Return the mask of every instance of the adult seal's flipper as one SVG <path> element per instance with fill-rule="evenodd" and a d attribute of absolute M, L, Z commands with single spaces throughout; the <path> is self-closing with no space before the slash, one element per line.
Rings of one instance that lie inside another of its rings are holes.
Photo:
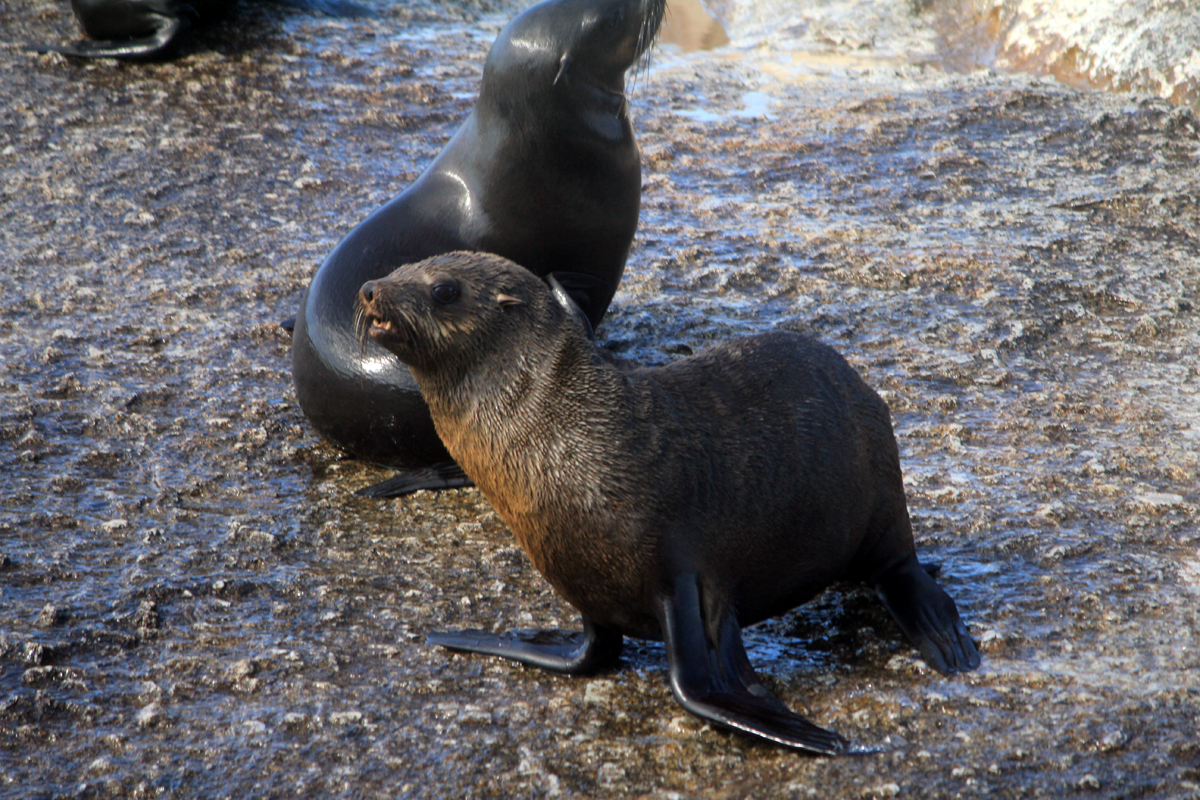
<path fill-rule="evenodd" d="M 595 341 L 595 333 L 592 325 L 582 308 L 558 279 L 555 274 L 551 273 L 545 277 L 553 295 L 562 308 L 576 321 L 589 340 Z"/>
<path fill-rule="evenodd" d="M 615 291 L 615 287 L 597 277 L 583 273 L 564 271 L 556 271 L 547 276 L 553 278 L 550 284 L 556 296 L 562 293 L 576 304 L 589 323 L 589 330 L 594 329 L 599 323 Z"/>
<path fill-rule="evenodd" d="M 404 496 L 420 490 L 439 490 L 469 487 L 475 485 L 458 465 L 452 462 L 445 464 L 437 464 L 426 467 L 402 471 L 393 477 L 358 490 L 354 494 L 363 497 L 380 499 Z"/>
<path fill-rule="evenodd" d="M 152 60 L 167 55 L 182 33 L 190 27 L 190 21 L 185 17 L 154 14 L 145 16 L 153 30 L 150 34 L 136 38 L 117 40 L 80 40 L 68 45 L 35 45 L 31 48 L 38 52 L 57 52 L 69 56 L 83 58 L 115 58 L 133 60 Z"/>
<path fill-rule="evenodd" d="M 35 45 L 31 48 L 40 52 L 56 52 L 78 58 L 114 58 L 130 60 L 154 60 L 170 57 L 182 34 L 193 25 L 200 26 L 223 15 L 237 0 L 72 0 L 72 9 L 89 38 L 66 45 Z M 374 16 L 371 10 L 351 0 L 280 0 L 288 5 L 340 17 L 359 17 Z"/>
<path fill-rule="evenodd" d="M 976 669 L 981 661 L 979 653 L 958 613 L 955 603 L 914 556 L 884 571 L 874 582 L 876 592 L 907 638 L 918 650 L 929 665 L 944 675 Z"/>
<path fill-rule="evenodd" d="M 427 642 L 456 650 L 499 656 L 558 673 L 583 676 L 595 674 L 615 666 L 621 651 L 623 639 L 620 633 L 593 623 L 584 616 L 584 633 L 570 635 L 570 641 L 540 641 L 548 638 L 561 640 L 561 636 L 548 632 L 519 632 L 503 635 L 471 630 L 452 632 L 429 632 Z"/>
<path fill-rule="evenodd" d="M 792 712 L 761 683 L 746 656 L 739 627 L 731 609 L 724 608 L 715 643 L 709 637 L 696 574 L 686 574 L 675 577 L 673 594 L 660 599 L 660 618 L 668 659 L 671 686 L 676 699 L 686 710 L 714 724 L 812 754 L 837 755 L 847 752 L 849 742 L 838 734 L 819 727 Z"/>

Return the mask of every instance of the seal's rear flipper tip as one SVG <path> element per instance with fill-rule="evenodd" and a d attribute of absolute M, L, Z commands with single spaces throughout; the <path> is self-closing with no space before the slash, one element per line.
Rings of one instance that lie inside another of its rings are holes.
<path fill-rule="evenodd" d="M 592 325 L 580 302 L 576 300 L 558 279 L 554 273 L 546 275 L 546 280 L 551 289 L 553 296 L 562 307 L 576 322 L 590 341 L 595 341 L 595 333 Z"/>
<path fill-rule="evenodd" d="M 77 58 L 112 58 L 130 60 L 154 60 L 164 58 L 170 54 L 180 35 L 190 27 L 190 21 L 185 17 L 175 17 L 162 14 L 153 14 L 151 20 L 155 30 L 150 36 L 119 40 L 98 40 L 82 39 L 67 45 L 32 45 L 33 49 L 41 53 L 54 52 Z"/>
<path fill-rule="evenodd" d="M 982 663 L 979 651 L 961 619 L 954 601 L 914 556 L 892 568 L 878 578 L 875 583 L 876 592 L 910 642 L 915 646 L 929 665 L 942 674 L 948 675 L 975 670 Z"/>

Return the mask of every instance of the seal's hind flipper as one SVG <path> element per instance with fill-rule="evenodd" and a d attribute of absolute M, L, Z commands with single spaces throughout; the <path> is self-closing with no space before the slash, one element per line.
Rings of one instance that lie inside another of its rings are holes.
<path fill-rule="evenodd" d="M 919 651 L 926 662 L 940 673 L 947 674 L 972 670 L 980 665 L 980 655 L 957 611 L 956 604 L 913 555 L 908 559 L 889 569 L 875 579 L 875 590 L 907 638 Z"/>
<path fill-rule="evenodd" d="M 660 598 L 660 620 L 667 652 L 671 686 L 676 699 L 686 710 L 714 724 L 813 754 L 836 755 L 846 752 L 849 742 L 838 734 L 819 727 L 791 711 L 760 682 L 746 656 L 739 628 L 731 610 L 726 608 L 717 631 L 718 641 L 711 641 L 705 621 L 697 577 L 693 573 L 675 577 L 673 596 Z"/>
<path fill-rule="evenodd" d="M 184 17 L 176 17 L 156 14 L 152 16 L 155 31 L 148 36 L 119 40 L 80 40 L 70 44 L 61 46 L 47 45 L 35 45 L 31 48 L 38 52 L 57 52 L 69 56 L 83 58 L 114 58 L 134 60 L 151 60 L 165 56 L 181 33 L 189 27 L 189 20 Z"/>
<path fill-rule="evenodd" d="M 449 463 L 402 471 L 388 479 L 355 491 L 355 495 L 375 499 L 399 497 L 421 490 L 440 490 L 473 486 L 474 484 L 456 463 Z"/>
<path fill-rule="evenodd" d="M 573 675 L 591 675 L 616 665 L 622 646 L 622 636 L 618 632 L 596 625 L 584 616 L 582 634 L 572 634 L 568 643 L 536 641 L 554 636 L 546 632 L 518 633 L 499 635 L 480 631 L 430 632 L 427 636 L 427 642 L 456 650 L 495 655 L 556 672 Z"/>

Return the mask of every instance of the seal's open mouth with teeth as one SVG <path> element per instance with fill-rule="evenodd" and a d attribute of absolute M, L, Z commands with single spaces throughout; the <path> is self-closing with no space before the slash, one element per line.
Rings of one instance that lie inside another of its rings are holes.
<path fill-rule="evenodd" d="M 370 334 L 374 336 L 378 331 L 389 333 L 395 333 L 396 329 L 391 321 L 372 316 L 368 316 L 368 321 L 370 325 Z"/>
<path fill-rule="evenodd" d="M 359 325 L 360 337 L 364 342 L 367 336 L 387 348 L 391 344 L 398 344 L 405 341 L 403 325 L 388 318 L 389 304 L 385 302 L 381 303 L 381 298 L 376 290 L 376 282 L 372 281 L 364 285 L 358 294 L 360 320 Z"/>
<path fill-rule="evenodd" d="M 399 343 L 405 341 L 403 326 L 390 320 L 377 316 L 368 309 L 364 314 L 368 325 L 367 333 L 373 340 L 386 347 L 391 343 Z"/>

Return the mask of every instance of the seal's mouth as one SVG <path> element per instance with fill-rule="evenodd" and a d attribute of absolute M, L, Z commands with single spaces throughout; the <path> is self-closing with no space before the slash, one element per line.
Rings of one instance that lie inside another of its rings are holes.
<path fill-rule="evenodd" d="M 384 308 L 380 308 L 382 298 L 376 293 L 376 285 L 369 282 L 359 294 L 356 312 L 355 327 L 361 347 L 365 347 L 368 338 L 390 350 L 407 342 L 406 330 L 403 322 L 394 319 L 398 314 L 387 312 L 397 310 L 389 307 L 392 305 L 384 302 Z"/>
<path fill-rule="evenodd" d="M 364 308 L 364 319 L 366 331 L 366 335 L 381 345 L 398 344 L 405 342 L 404 329 L 402 325 L 392 320 L 378 316 L 369 308 Z"/>
<path fill-rule="evenodd" d="M 368 315 L 367 320 L 369 327 L 368 334 L 374 337 L 385 334 L 393 334 L 397 333 L 397 327 L 389 320 L 378 318 Z"/>

